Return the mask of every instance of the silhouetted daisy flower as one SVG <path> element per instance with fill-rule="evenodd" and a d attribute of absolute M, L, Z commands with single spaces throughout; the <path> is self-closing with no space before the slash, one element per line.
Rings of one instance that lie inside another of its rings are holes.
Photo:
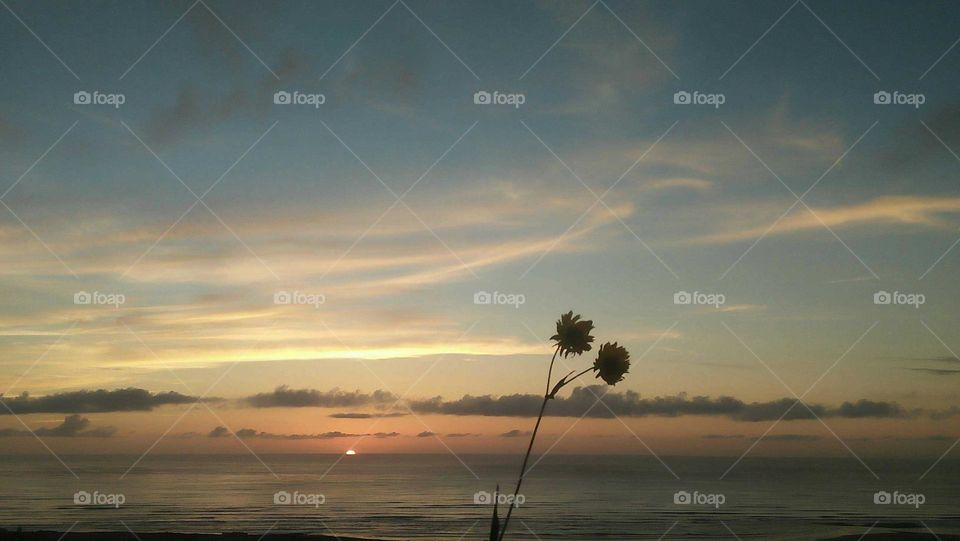
<path fill-rule="evenodd" d="M 614 385 L 622 380 L 624 375 L 628 372 L 630 365 L 629 353 L 625 348 L 620 346 L 615 342 L 613 343 L 607 342 L 600 347 L 593 368 L 597 373 L 596 377 L 601 378 L 609 385 Z"/>
<path fill-rule="evenodd" d="M 550 338 L 555 341 L 559 347 L 559 353 L 566 357 L 571 354 L 579 355 L 586 351 L 591 350 L 594 337 L 590 334 L 594 327 L 592 320 L 580 320 L 581 315 L 575 315 L 571 311 L 562 315 L 556 323 L 556 334 Z"/>
<path fill-rule="evenodd" d="M 592 320 L 581 320 L 581 315 L 575 315 L 571 311 L 562 315 L 556 323 L 556 334 L 550 338 L 556 343 L 556 349 L 551 360 L 547 375 L 546 391 L 537 420 L 530 437 L 530 442 L 522 463 L 513 496 L 515 500 L 519 493 L 538 431 L 548 403 L 563 388 L 592 370 L 610 386 L 622 381 L 630 366 L 629 352 L 617 343 L 606 342 L 599 348 L 597 357 L 593 365 L 580 371 L 572 370 L 556 382 L 551 389 L 553 369 L 556 356 L 561 354 L 565 357 L 572 355 L 580 355 L 584 352 L 591 350 L 594 338 L 591 334 L 594 328 Z M 495 505 L 491 524 L 490 541 L 503 541 L 512 515 L 517 506 L 509 505 L 506 516 L 501 527 Z M 494 494 L 499 494 L 499 486 Z"/>

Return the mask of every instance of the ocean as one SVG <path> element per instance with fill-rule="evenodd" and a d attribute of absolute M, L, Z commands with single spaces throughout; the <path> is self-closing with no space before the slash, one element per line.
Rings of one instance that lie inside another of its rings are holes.
<path fill-rule="evenodd" d="M 126 526 L 136 532 L 299 532 L 388 539 L 456 540 L 486 538 L 492 509 L 487 502 L 497 482 L 511 493 L 521 456 L 462 455 L 459 460 L 451 455 L 324 455 L 260 455 L 265 465 L 252 455 L 149 455 L 122 478 L 137 456 L 62 456 L 79 480 L 50 456 L 0 456 L 0 526 L 32 530 L 123 531 Z M 509 539 L 629 540 L 648 539 L 746 539 L 805 540 L 864 534 L 874 523 L 873 533 L 896 529 L 943 534 L 960 532 L 960 471 L 957 460 L 944 460 L 921 481 L 932 459 L 868 460 L 879 481 L 853 458 L 747 458 L 721 480 L 734 458 L 663 457 L 679 480 L 652 456 L 547 456 L 533 468 L 524 483 L 522 504 L 514 511 Z"/>

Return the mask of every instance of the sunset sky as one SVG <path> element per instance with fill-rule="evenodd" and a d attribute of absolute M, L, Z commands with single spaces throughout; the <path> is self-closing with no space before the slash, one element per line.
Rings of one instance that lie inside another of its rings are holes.
<path fill-rule="evenodd" d="M 958 327 L 960 252 L 960 57 L 956 21 L 947 3 L 823 2 L 541 2 L 204 2 L 52 4 L 10 0 L 0 12 L 0 337 L 0 451 L 21 453 L 150 452 L 519 452 L 543 389 L 555 319 L 570 309 L 595 322 L 597 343 L 616 340 L 631 350 L 633 365 L 625 381 L 610 389 L 588 375 L 549 407 L 539 447 L 550 452 L 741 456 L 762 434 L 755 455 L 943 455 L 960 436 L 960 334 Z M 723 295 L 720 306 L 674 304 L 678 291 Z M 477 91 L 524 95 L 521 106 L 474 103 Z M 273 103 L 277 91 L 324 95 L 322 105 Z M 122 105 L 74 103 L 79 91 L 124 95 Z M 722 105 L 676 104 L 676 92 L 723 95 Z M 122 305 L 74 304 L 77 292 L 124 296 Z M 478 291 L 522 297 L 519 306 L 474 303 Z M 922 296 L 923 304 L 874 304 L 881 291 Z M 920 104 L 875 104 L 879 91 L 924 98 Z M 560 374 L 592 364 L 595 351 L 557 364 Z M 282 291 L 322 304 L 277 304 Z"/>

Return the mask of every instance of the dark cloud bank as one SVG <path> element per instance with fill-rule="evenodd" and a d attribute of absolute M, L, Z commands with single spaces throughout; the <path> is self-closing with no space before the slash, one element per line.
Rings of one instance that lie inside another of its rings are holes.
<path fill-rule="evenodd" d="M 250 428 L 244 428 L 237 430 L 235 434 L 231 433 L 225 426 L 219 426 L 208 432 L 208 437 L 215 438 L 234 436 L 245 439 L 286 440 L 290 441 L 313 440 L 325 440 L 341 438 L 360 438 L 364 437 L 387 438 L 396 437 L 400 435 L 398 432 L 380 432 L 369 434 L 357 434 L 334 431 L 312 434 L 279 434 L 261 431 Z"/>
<path fill-rule="evenodd" d="M 861 399 L 834 406 L 814 403 L 798 404 L 793 397 L 761 402 L 748 402 L 729 396 L 718 397 L 678 395 L 646 398 L 634 391 L 612 392 L 606 386 L 576 387 L 569 396 L 555 398 L 546 412 L 549 416 L 602 418 L 655 416 L 676 417 L 687 415 L 722 416 L 739 421 L 802 420 L 821 418 L 884 418 L 903 419 L 921 416 L 938 419 L 960 415 L 960 408 L 955 406 L 942 410 L 907 409 L 895 402 Z M 128 389 L 65 392 L 34 398 L 25 393 L 15 398 L 0 397 L 0 414 L 63 413 L 146 411 L 165 405 L 192 404 L 200 399 L 174 392 L 152 393 L 143 389 Z M 390 409 L 396 400 L 390 392 L 378 390 L 369 393 L 360 391 L 297 389 L 281 386 L 270 392 L 257 394 L 235 401 L 239 406 L 259 408 L 290 408 L 309 407 L 332 408 L 367 408 L 374 411 L 334 413 L 330 417 L 345 419 L 365 419 L 402 416 L 408 413 Z M 535 417 L 543 396 L 535 394 L 465 396 L 447 401 L 441 397 L 408 400 L 404 403 L 415 413 L 466 416 Z M 291 435 L 300 439 L 322 439 L 323 434 Z M 271 433 L 259 433 L 256 437 L 271 438 Z"/>
<path fill-rule="evenodd" d="M 42 427 L 32 430 L 32 433 L 41 437 L 89 437 L 104 438 L 113 436 L 116 430 L 112 427 L 90 428 L 91 422 L 86 418 L 79 415 L 68 415 L 61 424 L 51 428 L 46 427 Z M 31 431 L 11 428 L 0 429 L 0 437 L 19 437 L 31 435 Z"/>
<path fill-rule="evenodd" d="M 187 404 L 196 402 L 197 398 L 184 395 L 176 392 L 154 393 L 139 388 L 126 388 L 111 391 L 103 390 L 85 390 L 59 393 L 38 397 L 32 397 L 26 392 L 12 398 L 0 396 L 0 402 L 4 407 L 0 407 L 0 415 L 12 414 L 53 413 L 95 413 L 129 411 L 149 411 L 159 406 L 175 404 Z M 219 399 L 204 399 L 212 402 Z"/>

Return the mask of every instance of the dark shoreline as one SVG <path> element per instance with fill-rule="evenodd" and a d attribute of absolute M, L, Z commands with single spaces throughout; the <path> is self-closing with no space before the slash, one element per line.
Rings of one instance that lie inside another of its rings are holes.
<path fill-rule="evenodd" d="M 372 538 L 362 538 L 339 536 L 286 533 L 251 534 L 235 532 L 227 532 L 218 534 L 162 533 L 143 533 L 134 535 L 126 531 L 102 532 L 92 532 L 70 531 L 68 535 L 63 532 L 45 530 L 35 531 L 19 531 L 0 528 L 0 541 L 58 541 L 62 539 L 66 541 L 128 541 L 132 540 L 149 541 L 257 541 L 261 540 L 266 541 L 379 541 Z M 876 532 L 863 535 L 845 535 L 837 537 L 821 538 L 816 541 L 929 541 L 933 540 L 948 541 L 960 541 L 960 535 L 940 534 L 936 537 L 928 532 Z"/>
<path fill-rule="evenodd" d="M 372 538 L 359 538 L 355 537 L 290 533 L 282 533 L 252 534 L 236 532 L 226 532 L 218 534 L 165 533 L 139 533 L 135 535 L 127 531 L 99 532 L 70 531 L 66 536 L 65 532 L 45 530 L 19 532 L 14 530 L 0 528 L 0 541 L 57 541 L 61 538 L 65 541 L 128 541 L 132 540 L 151 541 L 256 541 L 260 540 L 267 541 L 380 541 Z"/>

